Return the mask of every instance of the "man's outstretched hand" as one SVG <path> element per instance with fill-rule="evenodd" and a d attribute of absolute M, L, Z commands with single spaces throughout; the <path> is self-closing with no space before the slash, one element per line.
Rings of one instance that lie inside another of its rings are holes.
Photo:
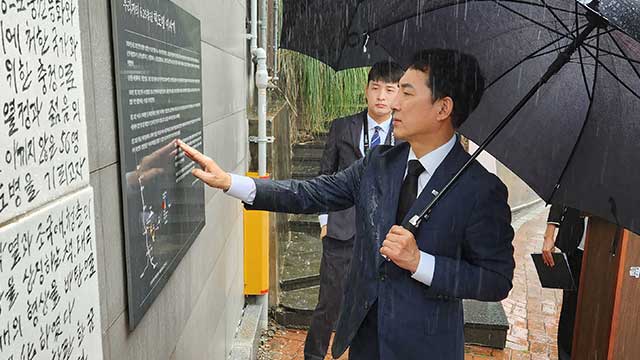
<path fill-rule="evenodd" d="M 179 148 L 182 149 L 187 157 L 199 165 L 202 169 L 192 169 L 192 175 L 193 175 L 211 187 L 227 191 L 231 185 L 231 176 L 220 168 L 212 159 L 204 155 L 197 150 L 191 147 L 179 139 L 177 142 Z"/>

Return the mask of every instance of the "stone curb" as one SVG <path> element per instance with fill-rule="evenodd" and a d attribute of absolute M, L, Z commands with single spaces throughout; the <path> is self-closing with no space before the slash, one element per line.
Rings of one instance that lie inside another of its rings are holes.
<path fill-rule="evenodd" d="M 244 309 L 242 318 L 232 346 L 231 352 L 229 356 L 229 360 L 256 360 L 258 348 L 260 344 L 261 332 L 260 320 L 263 310 L 261 305 L 255 304 L 248 304 Z"/>

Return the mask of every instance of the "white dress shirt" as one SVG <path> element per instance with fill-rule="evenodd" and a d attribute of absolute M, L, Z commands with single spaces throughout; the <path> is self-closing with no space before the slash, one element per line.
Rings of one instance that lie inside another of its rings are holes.
<path fill-rule="evenodd" d="M 589 219 L 589 217 L 584 217 L 583 219 L 584 225 L 583 232 L 580 243 L 578 244 L 577 248 L 580 250 L 584 251 L 587 230 Z M 556 228 L 558 228 L 562 225 L 559 222 L 549 221 L 546 223 L 549 224 L 555 225 Z"/>
<path fill-rule="evenodd" d="M 383 122 L 379 124 L 367 113 L 367 120 L 369 140 L 370 143 L 375 131 L 375 127 L 379 125 L 380 129 L 378 132 L 380 139 L 380 144 L 384 144 L 387 137 L 389 133 L 392 119 L 392 116 Z M 364 128 L 360 133 L 359 143 L 359 147 L 360 153 L 364 155 Z M 319 222 L 321 227 L 327 225 L 328 221 L 328 214 L 320 214 L 319 217 Z"/>
<path fill-rule="evenodd" d="M 410 149 L 409 155 L 407 161 L 417 159 L 423 166 L 425 170 L 418 178 L 418 196 L 422 192 L 436 170 L 454 146 L 458 136 L 454 135 L 449 141 L 438 148 L 418 159 L 412 149 Z M 249 205 L 253 204 L 256 193 L 256 187 L 254 181 L 248 177 L 231 174 L 231 185 L 226 194 L 241 200 Z M 420 260 L 416 272 L 412 274 L 412 278 L 427 285 L 431 285 L 435 269 L 435 259 L 433 255 L 420 251 Z M 405 176 L 407 171 L 405 168 Z"/>
<path fill-rule="evenodd" d="M 384 144 L 389 132 L 390 127 L 392 120 L 392 115 L 386 120 L 379 124 L 368 114 L 367 115 L 368 135 L 370 143 L 375 131 L 375 127 L 378 126 L 380 127 L 379 133 L 380 141 L 380 145 Z M 364 130 L 360 132 L 359 145 L 360 154 L 364 155 Z"/>
<path fill-rule="evenodd" d="M 585 243 L 586 239 L 587 229 L 589 221 L 589 217 L 585 217 L 584 220 L 584 228 L 581 240 L 577 248 L 580 250 L 584 251 Z"/>

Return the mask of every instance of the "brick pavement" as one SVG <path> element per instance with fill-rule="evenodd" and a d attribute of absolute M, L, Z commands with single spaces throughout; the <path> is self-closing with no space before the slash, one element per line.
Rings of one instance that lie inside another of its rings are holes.
<path fill-rule="evenodd" d="M 530 254 L 541 250 L 547 212 L 542 206 L 535 206 L 513 224 L 517 234 L 514 240 L 516 266 L 512 290 L 508 298 L 502 302 L 510 324 L 506 349 L 500 350 L 468 345 L 465 349 L 465 360 L 483 360 L 490 359 L 513 360 L 528 360 L 557 359 L 556 333 L 562 298 L 561 291 L 541 288 Z M 306 332 L 302 330 L 288 329 L 278 329 L 261 349 L 261 359 L 280 360 L 303 359 L 303 346 Z M 346 360 L 348 356 L 344 355 L 339 360 Z"/>

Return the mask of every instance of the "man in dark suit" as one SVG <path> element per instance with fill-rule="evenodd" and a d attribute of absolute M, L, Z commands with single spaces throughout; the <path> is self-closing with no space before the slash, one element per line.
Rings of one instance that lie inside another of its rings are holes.
<path fill-rule="evenodd" d="M 558 354 L 560 360 L 571 360 L 572 344 L 578 297 L 578 291 L 586 231 L 586 227 L 588 219 L 583 213 L 576 209 L 553 203 L 549 212 L 542 250 L 544 263 L 550 266 L 555 266 L 552 254 L 556 246 L 566 255 L 576 286 L 576 290 L 563 290 L 563 299 L 557 334 Z M 555 237 L 556 229 L 559 230 Z"/>
<path fill-rule="evenodd" d="M 419 52 L 400 82 L 400 91 L 393 105 L 395 136 L 408 142 L 393 147 L 380 145 L 350 167 L 334 175 L 324 175 L 308 181 L 276 181 L 253 179 L 226 173 L 212 160 L 181 142 L 179 146 L 203 168 L 193 170 L 193 175 L 213 187 L 225 190 L 227 194 L 242 199 L 248 208 L 295 213 L 315 213 L 345 209 L 356 205 L 356 235 L 346 289 L 331 354 L 338 358 L 350 344 L 350 360 L 383 360 L 464 359 L 464 348 L 462 299 L 497 301 L 504 299 L 510 291 L 515 263 L 513 257 L 511 215 L 507 202 L 507 189 L 499 179 L 475 161 L 433 210 L 428 221 L 424 222 L 415 235 L 400 226 L 427 205 L 470 157 L 463 149 L 455 132 L 479 102 L 484 88 L 484 78 L 474 57 L 451 50 L 434 49 Z"/>
<path fill-rule="evenodd" d="M 347 117 L 336 119 L 332 122 L 321 162 L 320 175 L 332 175 L 350 166 L 367 152 L 379 145 L 394 145 L 391 104 L 400 89 L 398 83 L 404 72 L 400 65 L 387 61 L 374 64 L 369 72 L 365 93 L 368 109 Z M 351 207 L 347 209 L 319 216 L 323 249 L 320 267 L 320 283 L 318 303 L 312 317 L 304 348 L 305 360 L 324 360 L 332 332 L 339 313 L 346 278 L 351 258 L 355 234 L 355 208 Z"/>

